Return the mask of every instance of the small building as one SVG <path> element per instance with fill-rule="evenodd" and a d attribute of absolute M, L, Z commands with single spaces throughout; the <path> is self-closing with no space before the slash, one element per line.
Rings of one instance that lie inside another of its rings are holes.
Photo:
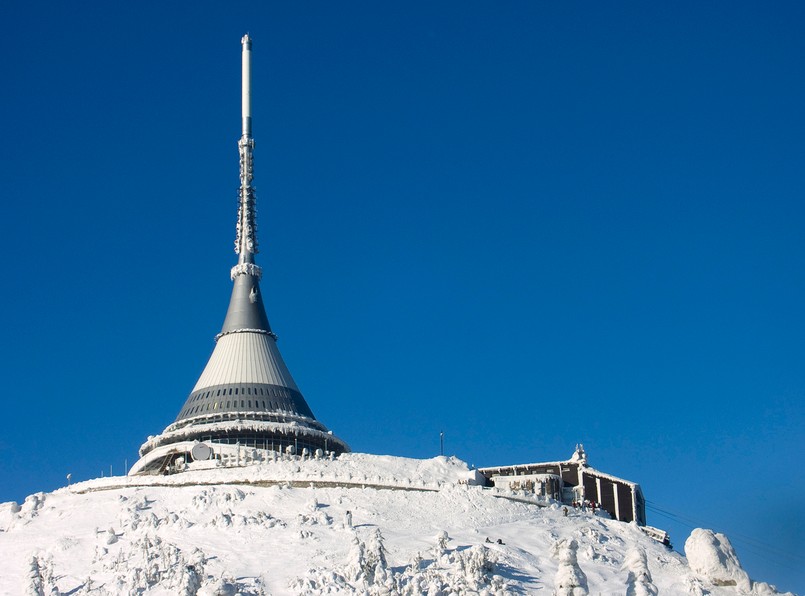
<path fill-rule="evenodd" d="M 574 502 L 594 501 L 598 507 L 608 512 L 613 519 L 626 522 L 635 522 L 641 526 L 646 526 L 645 499 L 639 484 L 601 472 L 587 465 L 587 457 L 582 444 L 578 444 L 570 460 L 480 468 L 489 485 L 504 489 L 532 491 L 537 497 L 550 498 L 568 505 Z"/>
<path fill-rule="evenodd" d="M 458 484 L 473 486 L 485 486 L 487 482 L 486 477 L 478 470 L 474 468 L 458 474 Z"/>

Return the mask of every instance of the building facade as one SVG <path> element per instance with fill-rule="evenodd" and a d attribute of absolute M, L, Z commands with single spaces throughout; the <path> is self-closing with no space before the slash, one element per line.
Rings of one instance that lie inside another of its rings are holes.
<path fill-rule="evenodd" d="M 587 457 L 582 445 L 577 445 L 576 450 L 570 460 L 482 468 L 478 470 L 486 477 L 489 484 L 499 488 L 511 490 L 521 490 L 569 505 L 574 502 L 594 502 L 614 519 L 627 522 L 634 522 L 642 526 L 646 526 L 645 500 L 640 486 L 636 483 L 603 473 L 587 465 Z"/>

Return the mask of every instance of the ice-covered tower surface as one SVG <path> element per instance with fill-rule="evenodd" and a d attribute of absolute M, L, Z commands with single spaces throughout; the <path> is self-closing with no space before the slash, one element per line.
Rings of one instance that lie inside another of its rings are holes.
<path fill-rule="evenodd" d="M 159 435 L 151 438 L 140 448 L 140 458 L 129 474 L 162 473 L 180 459 L 185 462 L 193 460 L 193 454 L 213 457 L 236 446 L 287 452 L 346 452 L 350 448 L 316 419 L 285 364 L 277 346 L 277 336 L 272 332 L 266 313 L 260 288 L 262 270 L 254 261 L 258 251 L 255 190 L 252 185 L 254 141 L 252 135 L 251 68 L 252 39 L 247 35 L 242 38 L 242 133 L 238 143 L 240 162 L 239 202 L 235 245 L 238 261 L 231 271 L 233 286 L 229 307 L 212 355 L 174 422 Z M 193 449 L 199 442 L 204 442 L 209 448 Z"/>

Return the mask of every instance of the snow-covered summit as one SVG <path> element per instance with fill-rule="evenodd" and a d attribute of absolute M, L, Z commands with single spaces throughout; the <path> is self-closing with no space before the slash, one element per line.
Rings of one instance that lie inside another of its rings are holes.
<path fill-rule="evenodd" d="M 351 453 L 333 460 L 288 458 L 233 467 L 191 470 L 171 476 L 113 477 L 82 482 L 50 493 L 29 496 L 22 505 L 0 504 L 0 556 L 4 562 L 0 583 L 0 594 L 324 594 L 588 594 L 710 594 L 714 596 L 776 593 L 769 585 L 752 582 L 742 570 L 726 538 L 708 531 L 695 531 L 685 545 L 689 560 L 648 538 L 637 526 L 504 492 L 465 484 L 469 471 L 465 463 L 451 457 L 421 460 Z"/>

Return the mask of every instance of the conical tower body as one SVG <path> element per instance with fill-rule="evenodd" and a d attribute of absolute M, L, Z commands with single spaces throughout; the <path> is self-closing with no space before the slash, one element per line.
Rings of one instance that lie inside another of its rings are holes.
<path fill-rule="evenodd" d="M 271 330 L 260 290 L 261 270 L 255 263 L 257 248 L 255 194 L 252 186 L 254 142 L 251 131 L 251 39 L 246 35 L 242 40 L 242 135 L 239 141 L 240 173 L 239 206 L 235 249 L 239 256 L 238 263 L 231 271 L 233 290 L 225 320 L 210 359 L 174 422 L 159 435 L 151 438 L 140 448 L 140 458 L 132 468 L 130 474 L 162 473 L 180 462 L 219 457 L 242 447 L 286 453 L 335 454 L 349 451 L 349 447 L 317 420 L 292 377 L 277 347 L 277 337 Z"/>

